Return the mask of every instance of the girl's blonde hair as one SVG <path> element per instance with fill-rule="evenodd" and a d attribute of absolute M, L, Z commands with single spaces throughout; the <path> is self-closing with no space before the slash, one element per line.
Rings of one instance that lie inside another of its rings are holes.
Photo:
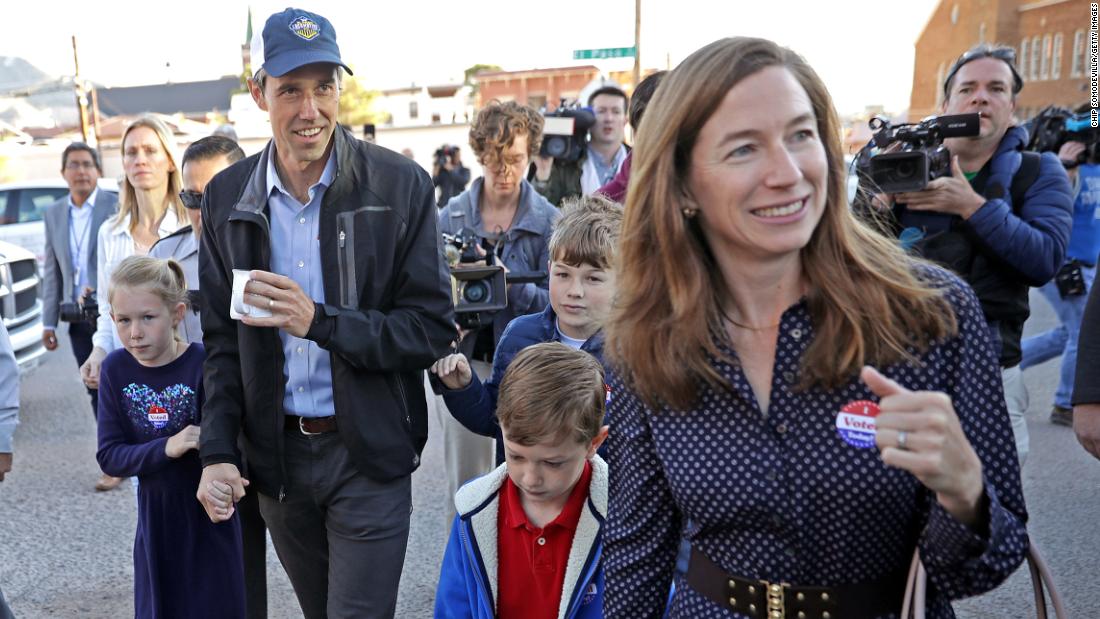
<path fill-rule="evenodd" d="M 157 117 L 148 114 L 137 119 L 124 130 L 121 142 L 122 155 L 125 159 L 126 138 L 134 130 L 141 127 L 149 128 L 155 133 L 173 168 L 169 173 L 167 192 L 165 199 L 168 210 L 172 210 L 180 222 L 187 221 L 186 210 L 179 196 L 182 186 L 181 168 L 175 155 L 173 144 L 174 140 L 171 130 Z M 132 234 L 138 224 L 136 190 L 124 173 L 120 185 L 119 208 L 112 225 L 118 226 L 130 216 L 129 229 Z"/>
<path fill-rule="evenodd" d="M 849 380 L 865 364 L 887 365 L 900 361 L 912 361 L 933 342 L 956 332 L 955 316 L 941 289 L 916 274 L 918 261 L 905 255 L 898 245 L 855 219 L 845 201 L 845 170 L 839 138 L 840 127 L 827 87 L 799 55 L 768 40 L 749 38 L 730 38 L 716 41 L 695 52 L 666 77 L 650 102 L 637 136 L 617 264 L 618 299 L 607 327 L 607 354 L 651 407 L 667 404 L 676 409 L 689 408 L 696 400 L 700 380 L 718 389 L 729 387 L 710 360 L 725 357 L 714 340 L 723 330 L 718 298 L 727 292 L 697 219 L 686 220 L 681 209 L 691 206 L 687 184 L 691 153 L 703 126 L 734 85 L 768 67 L 783 67 L 798 81 L 810 99 L 829 168 L 825 211 L 808 244 L 801 251 L 802 268 L 811 287 L 807 299 L 815 336 L 802 358 L 803 387 L 833 388 Z"/>
<path fill-rule="evenodd" d="M 145 256 L 131 256 L 122 260 L 111 275 L 108 294 L 108 302 L 112 303 L 116 291 L 120 288 L 142 289 L 150 292 L 160 298 L 168 308 L 173 309 L 180 303 L 188 304 L 188 289 L 183 269 L 179 263 L 171 259 L 161 259 Z M 183 341 L 177 325 L 172 331 L 176 341 Z"/>

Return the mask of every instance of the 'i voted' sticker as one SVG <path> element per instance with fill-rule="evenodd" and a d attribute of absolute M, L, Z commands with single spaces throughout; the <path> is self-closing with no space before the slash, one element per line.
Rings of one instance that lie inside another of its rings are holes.
<path fill-rule="evenodd" d="M 837 432 L 846 443 L 859 448 L 871 448 L 875 446 L 875 439 L 876 425 L 875 418 L 879 412 L 879 408 L 876 403 L 864 400 L 850 402 L 842 407 L 836 418 L 836 424 Z"/>
<path fill-rule="evenodd" d="M 150 406 L 147 415 L 148 419 L 156 429 L 160 429 L 166 426 L 169 420 L 169 416 L 165 408 L 155 404 Z"/>

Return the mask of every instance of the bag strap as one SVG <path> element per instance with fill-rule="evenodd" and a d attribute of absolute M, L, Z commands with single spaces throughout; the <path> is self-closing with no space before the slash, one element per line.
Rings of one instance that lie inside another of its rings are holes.
<path fill-rule="evenodd" d="M 1047 619 L 1046 593 L 1050 599 L 1056 619 L 1068 619 L 1063 600 L 1055 585 L 1051 572 L 1034 541 L 1030 541 L 1026 557 L 1030 573 L 1035 600 L 1036 616 L 1040 619 Z M 902 606 L 901 619 L 925 619 L 925 606 L 927 591 L 927 575 L 920 559 L 918 550 L 914 552 Z"/>
<path fill-rule="evenodd" d="M 1024 203 L 1027 192 L 1039 176 L 1041 164 L 1041 156 L 1038 152 L 1024 151 L 1021 155 L 1021 161 L 1020 166 L 1013 177 L 1010 187 L 1010 192 L 1012 203 L 1012 210 L 1017 214 Z"/>

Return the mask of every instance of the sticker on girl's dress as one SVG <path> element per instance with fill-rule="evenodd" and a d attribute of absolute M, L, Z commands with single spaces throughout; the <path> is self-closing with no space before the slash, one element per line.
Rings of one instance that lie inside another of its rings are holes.
<path fill-rule="evenodd" d="M 605 407 L 610 405 L 611 401 L 611 395 L 612 391 L 610 385 L 605 384 L 606 395 L 605 400 Z"/>
<path fill-rule="evenodd" d="M 156 429 L 160 429 L 166 426 L 169 420 L 169 416 L 165 408 L 158 405 L 152 405 L 148 410 L 147 418 Z"/>
<path fill-rule="evenodd" d="M 850 402 L 842 407 L 836 418 L 836 426 L 838 434 L 847 444 L 860 448 L 871 448 L 875 446 L 875 439 L 876 425 L 875 418 L 879 413 L 879 406 L 871 401 L 861 400 Z"/>

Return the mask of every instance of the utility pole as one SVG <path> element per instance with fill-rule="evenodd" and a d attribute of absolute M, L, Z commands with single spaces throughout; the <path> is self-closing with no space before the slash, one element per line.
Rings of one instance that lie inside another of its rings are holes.
<path fill-rule="evenodd" d="M 641 52 L 640 38 L 641 32 L 641 0 L 635 0 L 635 48 L 633 72 L 632 78 L 634 87 L 637 87 L 640 80 L 641 66 L 640 56 Z"/>
<path fill-rule="evenodd" d="M 86 144 L 88 141 L 87 99 L 84 90 L 84 86 L 81 80 L 79 70 L 79 63 L 77 51 L 77 44 L 75 34 L 71 36 L 72 43 L 75 73 L 74 76 L 74 84 L 76 100 L 79 112 L 82 141 Z"/>
<path fill-rule="evenodd" d="M 97 90 L 94 85 L 91 89 L 92 118 L 93 134 L 96 142 L 93 146 L 97 148 L 99 143 L 101 134 L 100 132 L 101 120 L 98 99 Z"/>

